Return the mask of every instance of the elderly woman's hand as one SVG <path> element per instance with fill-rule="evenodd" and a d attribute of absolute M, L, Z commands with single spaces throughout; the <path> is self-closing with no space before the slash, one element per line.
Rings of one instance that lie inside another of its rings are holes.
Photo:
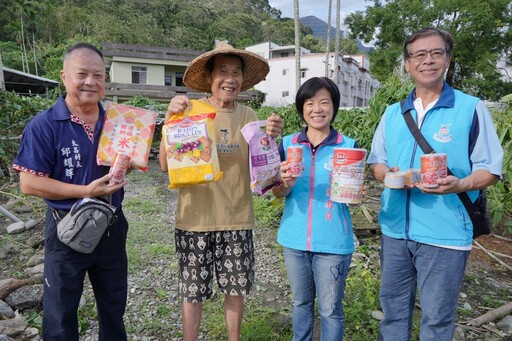
<path fill-rule="evenodd" d="M 266 131 L 267 135 L 268 135 L 273 138 L 275 138 L 280 135 L 284 126 L 284 120 L 280 117 L 274 113 L 273 112 L 271 116 L 267 118 Z"/>

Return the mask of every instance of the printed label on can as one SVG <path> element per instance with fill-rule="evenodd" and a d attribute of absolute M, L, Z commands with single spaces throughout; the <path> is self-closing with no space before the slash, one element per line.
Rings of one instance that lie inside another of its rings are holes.
<path fill-rule="evenodd" d="M 440 187 L 437 183 L 437 179 L 447 177 L 447 161 L 446 154 L 442 153 L 436 154 L 428 154 L 420 156 L 421 164 L 421 182 L 422 186 L 432 188 Z"/>
<path fill-rule="evenodd" d="M 365 163 L 366 153 L 366 149 L 350 148 L 335 148 L 333 158 L 333 168 L 337 168 L 347 166 L 364 167 Z"/>
<path fill-rule="evenodd" d="M 336 184 L 336 186 L 331 187 L 330 196 L 330 200 L 336 202 L 350 204 L 361 204 L 363 197 L 362 190 L 362 186 L 356 186 L 344 185 Z"/>
<path fill-rule="evenodd" d="M 296 147 L 292 146 L 287 148 L 287 163 L 290 167 L 288 171 L 291 175 L 293 177 L 300 177 L 302 174 L 302 163 L 303 151 L 301 147 Z"/>
<path fill-rule="evenodd" d="M 113 175 L 109 183 L 110 186 L 120 183 L 123 181 L 127 171 L 130 166 L 130 156 L 123 154 L 117 153 L 112 163 L 109 173 Z"/>
<path fill-rule="evenodd" d="M 365 175 L 364 170 L 365 164 L 366 150 L 364 149 L 352 148 L 335 148 L 333 154 L 333 167 L 331 176 L 330 199 L 335 202 L 351 204 L 358 204 L 362 202 L 363 196 L 364 177 Z"/>
<path fill-rule="evenodd" d="M 384 181 L 384 186 L 390 188 L 396 189 L 400 189 L 404 188 L 405 184 L 405 173 L 403 172 L 388 172 L 385 174 Z"/>
<path fill-rule="evenodd" d="M 421 180 L 421 174 L 420 169 L 409 169 L 404 171 L 405 179 L 405 185 L 413 185 L 419 183 Z"/>

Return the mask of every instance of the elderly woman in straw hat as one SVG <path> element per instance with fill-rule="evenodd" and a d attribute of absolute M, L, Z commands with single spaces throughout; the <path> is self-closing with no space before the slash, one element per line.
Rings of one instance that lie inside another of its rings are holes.
<path fill-rule="evenodd" d="M 252 230 L 255 227 L 249 169 L 248 146 L 240 131 L 245 124 L 258 119 L 253 109 L 235 102 L 239 93 L 250 88 L 265 78 L 269 71 L 268 62 L 256 54 L 247 51 L 235 49 L 223 41 L 215 49 L 197 57 L 188 66 L 183 77 L 186 87 L 211 94 L 199 100 L 216 108 L 215 122 L 217 147 L 220 165 L 224 175 L 220 181 L 180 188 L 177 209 L 175 239 L 180 271 L 180 294 L 183 298 L 182 311 L 184 341 L 197 340 L 202 314 L 202 303 L 213 295 L 213 285 L 215 276 L 219 289 L 225 294 L 224 311 L 229 340 L 239 340 L 244 303 L 244 296 L 248 294 L 254 279 L 254 264 Z M 166 120 L 174 113 L 182 113 L 191 103 L 187 96 L 176 96 L 169 103 Z M 273 113 L 267 120 L 266 132 L 274 138 L 282 132 L 283 120 Z M 160 151 L 160 164 L 163 171 L 168 171 L 162 141 Z"/>

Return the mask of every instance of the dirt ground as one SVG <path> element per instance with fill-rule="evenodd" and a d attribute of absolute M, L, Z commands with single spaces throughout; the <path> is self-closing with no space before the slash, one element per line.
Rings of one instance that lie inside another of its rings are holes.
<path fill-rule="evenodd" d="M 470 321 L 512 301 L 512 236 L 505 234 L 503 230 L 494 229 L 491 235 L 478 237 L 474 242 L 467 265 L 464 279 L 459 298 L 459 306 L 457 318 L 457 334 L 455 340 L 477 340 L 481 341 L 512 340 L 512 336 L 503 335 L 494 325 L 505 316 L 499 317 L 482 326 L 468 326 Z M 361 241 L 367 235 L 380 234 L 380 230 L 371 229 L 378 226 L 378 212 L 380 208 L 380 196 L 383 189 L 382 185 L 370 180 L 368 186 L 365 198 L 365 207 L 366 215 L 361 212 L 353 214 L 354 228 Z"/>
<path fill-rule="evenodd" d="M 512 340 L 511 336 L 505 336 L 499 332 L 495 325 L 502 317 L 481 326 L 468 326 L 469 321 L 512 301 L 512 235 L 503 236 L 499 232 L 489 236 L 482 236 L 477 239 L 471 252 L 460 296 L 457 324 L 460 337 L 454 340 Z M 34 242 L 43 238 L 44 224 L 42 220 L 31 233 L 24 233 L 17 235 L 6 235 L 5 228 L 12 222 L 0 214 L 0 279 L 15 277 L 19 278 L 23 277 L 23 265 L 26 261 L 23 250 Z M 17 185 L 11 184 L 0 189 L 0 204 L 4 207 L 9 207 L 20 219 L 28 219 L 32 214 L 31 209 L 37 208 L 41 214 L 44 209 L 44 204 L 41 200 L 33 199 L 29 205 L 3 193 L 11 191 Z M 355 225 L 371 227 L 377 226 L 376 213 L 378 211 L 380 191 L 379 186 L 370 186 L 367 195 L 366 205 L 368 216 L 361 214 L 355 218 Z M 380 231 L 367 229 L 365 233 L 375 236 Z"/>
<path fill-rule="evenodd" d="M 512 274 L 510 271 L 505 271 L 505 267 L 501 265 L 484 250 L 479 248 L 478 243 L 482 245 L 487 250 L 493 253 L 498 253 L 502 255 L 496 255 L 499 259 L 512 268 L 512 239 L 504 239 L 498 234 L 493 234 L 488 236 L 482 236 L 477 239 L 474 244 L 474 248 L 470 255 L 470 262 L 469 266 L 472 271 L 481 272 L 489 272 L 493 274 L 498 278 L 502 278 L 504 280 L 511 280 Z"/>

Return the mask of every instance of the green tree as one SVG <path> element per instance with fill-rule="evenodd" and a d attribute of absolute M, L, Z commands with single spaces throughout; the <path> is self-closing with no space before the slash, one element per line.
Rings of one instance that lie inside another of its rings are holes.
<path fill-rule="evenodd" d="M 20 46 L 16 43 L 12 41 L 5 42 L 0 42 L 0 52 L 2 55 L 2 59 L 4 67 L 12 68 L 18 70 L 22 70 L 23 68 L 20 57 Z"/>
<path fill-rule="evenodd" d="M 302 46 L 307 49 L 314 53 L 324 53 L 325 51 L 325 45 L 324 41 L 310 34 L 306 35 L 301 38 L 301 46 Z"/>
<path fill-rule="evenodd" d="M 424 27 L 437 27 L 451 33 L 455 41 L 455 47 L 447 77 L 448 83 L 467 92 L 488 99 L 497 99 L 504 95 L 503 91 L 507 88 L 496 67 L 497 60 L 504 53 L 509 53 L 512 46 L 512 7 L 509 0 L 388 0 L 373 0 L 374 5 L 363 12 L 359 11 L 348 16 L 346 21 L 354 38 L 359 38 L 366 42 L 373 42 L 377 48 L 370 56 L 372 62 L 371 72 L 380 80 L 386 79 L 391 73 L 402 57 L 402 45 L 407 35 Z"/>
<path fill-rule="evenodd" d="M 148 45 L 197 50 L 210 50 L 216 39 L 227 40 L 236 47 L 241 48 L 261 42 L 272 41 L 282 45 L 290 45 L 294 43 L 294 28 L 293 19 L 282 19 L 280 11 L 271 7 L 268 0 L 212 0 L 206 1 L 186 0 L 149 0 L 145 1 L 131 0 L 2 0 L 2 10 L 0 15 L 0 46 L 6 65 L 20 70 L 37 71 L 39 75 L 58 80 L 62 52 L 71 40 Z M 301 25 L 300 29 L 307 48 L 314 52 L 322 51 L 322 42 L 313 37 L 310 30 Z"/>
<path fill-rule="evenodd" d="M 253 45 L 253 44 L 260 43 L 263 38 L 258 18 L 248 14 L 240 13 L 230 13 L 220 18 L 210 26 L 210 29 L 216 33 L 215 39 L 224 40 L 229 40 L 230 44 L 237 47 Z"/>
<path fill-rule="evenodd" d="M 344 38 L 340 38 L 339 41 L 339 50 L 342 55 L 352 55 L 359 54 L 359 51 L 356 43 L 354 39 Z M 334 51 L 335 43 L 336 42 L 332 42 L 331 41 L 330 46 L 331 44 L 330 51 Z"/>
<path fill-rule="evenodd" d="M 43 62 L 44 72 L 45 70 L 44 77 L 57 81 L 60 81 L 60 71 L 63 65 L 63 58 L 65 50 L 69 47 L 76 43 L 83 42 L 91 44 L 99 48 L 99 42 L 91 37 L 87 37 L 80 35 L 68 39 L 56 45 L 48 44 L 42 44 L 40 48 Z M 64 90 L 63 88 L 60 90 Z"/>

